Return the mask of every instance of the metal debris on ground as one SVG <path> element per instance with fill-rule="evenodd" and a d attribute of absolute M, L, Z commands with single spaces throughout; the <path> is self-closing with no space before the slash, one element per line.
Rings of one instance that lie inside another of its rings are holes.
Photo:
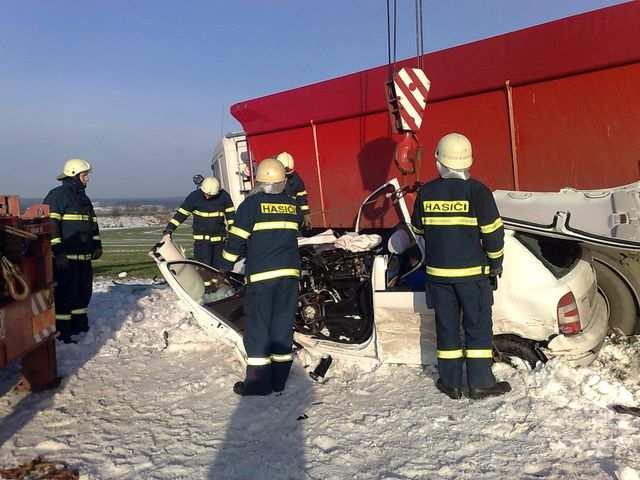
<path fill-rule="evenodd" d="M 168 348 L 169 344 L 168 340 L 169 338 L 169 332 L 165 330 L 163 333 L 164 347 L 160 350 L 163 351 Z"/>
<path fill-rule="evenodd" d="M 615 404 L 610 406 L 611 409 L 617 413 L 630 415 L 640 417 L 640 407 L 635 407 L 617 404 Z"/>
<path fill-rule="evenodd" d="M 79 473 L 76 469 L 71 469 L 65 462 L 53 462 L 47 461 L 39 457 L 31 461 L 20 465 L 14 468 L 0 469 L 0 478 L 8 480 L 79 480 Z"/>

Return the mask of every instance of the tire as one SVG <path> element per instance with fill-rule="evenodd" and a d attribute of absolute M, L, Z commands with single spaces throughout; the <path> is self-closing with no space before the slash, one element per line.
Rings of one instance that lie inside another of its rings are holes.
<path fill-rule="evenodd" d="M 594 265 L 597 279 L 598 289 L 605 298 L 609 312 L 609 330 L 618 329 L 626 335 L 633 335 L 637 327 L 638 314 L 633 295 L 625 281 L 614 271 L 605 265 L 596 261 Z"/>
<path fill-rule="evenodd" d="M 538 362 L 546 363 L 547 358 L 541 351 L 537 349 L 534 342 L 514 335 L 495 335 L 493 339 L 494 360 L 497 362 L 504 362 L 516 368 L 522 365 L 528 369 L 533 369 Z"/>

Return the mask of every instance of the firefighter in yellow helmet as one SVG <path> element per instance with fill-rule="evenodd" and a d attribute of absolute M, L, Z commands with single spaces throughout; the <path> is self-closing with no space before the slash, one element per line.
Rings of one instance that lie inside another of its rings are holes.
<path fill-rule="evenodd" d="M 493 301 L 492 287 L 497 288 L 497 278 L 501 275 L 504 243 L 504 228 L 493 195 L 485 185 L 470 177 L 469 170 L 473 162 L 471 142 L 460 133 L 449 133 L 439 141 L 435 154 L 439 178 L 423 185 L 417 195 L 412 217 L 412 228 L 417 235 L 423 236 L 425 242 L 427 279 L 426 288 L 427 304 L 435 310 L 439 378 L 436 383 L 437 388 L 452 399 L 459 399 L 462 395 L 463 364 L 466 362 L 468 397 L 476 399 L 503 394 L 511 390 L 508 382 L 497 382 L 492 372 L 492 327 L 491 308 Z M 460 332 L 460 316 L 461 312 L 465 340 L 462 344 Z"/>
<path fill-rule="evenodd" d="M 171 235 L 179 225 L 185 221 L 189 216 L 193 214 L 193 232 L 194 248 L 193 255 L 196 260 L 217 268 L 219 264 L 227 229 L 234 223 L 235 208 L 229 194 L 221 188 L 218 179 L 214 177 L 206 177 L 197 189 L 190 193 L 183 202 L 165 228 L 162 234 Z"/>
<path fill-rule="evenodd" d="M 229 271 L 240 257 L 245 257 L 245 274 L 247 286 L 245 300 L 245 329 L 243 338 L 247 359 L 246 375 L 244 381 L 234 384 L 234 392 L 240 395 L 266 395 L 284 390 L 292 362 L 293 326 L 297 304 L 300 264 L 297 237 L 304 218 L 295 199 L 284 193 L 286 179 L 284 167 L 275 159 L 270 158 L 262 161 L 258 166 L 254 193 L 246 198 L 238 208 L 234 225 L 229 230 L 229 236 L 223 252 L 223 269 Z"/>
<path fill-rule="evenodd" d="M 286 178 L 285 193 L 295 198 L 304 218 L 304 228 L 311 228 L 311 224 L 310 211 L 308 203 L 308 197 L 303 180 L 295 170 L 295 166 L 293 156 L 287 152 L 282 152 L 277 155 L 276 159 L 282 164 L 285 169 Z"/>
<path fill-rule="evenodd" d="M 59 335 L 58 339 L 66 343 L 76 343 L 72 336 L 89 330 L 87 311 L 92 294 L 92 282 L 93 276 L 91 260 L 100 258 L 102 254 L 102 247 L 96 215 L 92 204 L 85 192 L 91 169 L 89 162 L 81 159 L 70 159 L 65 162 L 63 172 L 56 178 L 63 183 L 47 194 L 42 203 L 49 205 L 49 215 L 52 227 L 51 238 L 51 245 L 54 256 L 54 278 L 56 283 L 54 290 L 56 325 Z"/>

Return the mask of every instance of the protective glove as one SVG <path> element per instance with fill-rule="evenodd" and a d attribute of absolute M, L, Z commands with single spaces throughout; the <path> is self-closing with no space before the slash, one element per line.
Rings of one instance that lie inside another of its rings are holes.
<path fill-rule="evenodd" d="M 309 213 L 305 213 L 303 219 L 303 227 L 306 229 L 311 229 L 312 224 L 311 221 L 311 216 Z"/>
<path fill-rule="evenodd" d="M 226 282 L 226 276 L 224 273 L 220 272 L 208 271 L 209 280 L 208 280 L 213 286 L 218 287 Z"/>
<path fill-rule="evenodd" d="M 173 231 L 168 229 L 166 229 L 162 231 L 162 235 L 163 237 L 167 236 L 171 237 Z"/>
<path fill-rule="evenodd" d="M 61 253 L 62 254 L 55 255 L 54 258 L 54 265 L 57 270 L 67 270 L 69 267 L 69 261 L 65 254 Z"/>
<path fill-rule="evenodd" d="M 498 266 L 500 267 L 494 267 L 490 269 L 489 277 L 489 281 L 492 289 L 494 291 L 498 289 L 498 278 L 501 277 L 503 271 L 502 266 Z"/>
<path fill-rule="evenodd" d="M 100 258 L 102 256 L 103 252 L 102 248 L 100 247 L 99 247 L 95 249 L 92 254 L 92 260 L 96 260 Z"/>

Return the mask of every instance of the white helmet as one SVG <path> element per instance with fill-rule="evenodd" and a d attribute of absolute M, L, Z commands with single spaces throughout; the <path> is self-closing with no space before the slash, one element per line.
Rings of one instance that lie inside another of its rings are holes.
<path fill-rule="evenodd" d="M 276 159 L 284 166 L 286 172 L 287 171 L 293 171 L 294 169 L 294 161 L 293 157 L 290 153 L 286 152 L 282 152 L 277 155 Z"/>
<path fill-rule="evenodd" d="M 66 161 L 64 165 L 63 172 L 57 176 L 57 180 L 62 180 L 68 177 L 73 177 L 78 174 L 83 172 L 87 172 L 91 171 L 91 165 L 87 161 L 80 159 L 74 158 Z"/>
<path fill-rule="evenodd" d="M 468 138 L 461 134 L 457 133 L 449 133 L 441 138 L 436 148 L 435 155 L 436 160 L 446 167 L 456 170 L 461 170 L 469 168 L 473 163 L 471 143 Z"/>
<path fill-rule="evenodd" d="M 284 167 L 280 161 L 272 158 L 267 158 L 259 163 L 256 174 L 256 181 L 269 184 L 284 182 L 286 178 Z"/>
<path fill-rule="evenodd" d="M 199 187 L 202 192 L 208 195 L 212 196 L 216 196 L 220 191 L 220 183 L 217 178 L 213 177 L 206 177 L 202 182 Z"/>

